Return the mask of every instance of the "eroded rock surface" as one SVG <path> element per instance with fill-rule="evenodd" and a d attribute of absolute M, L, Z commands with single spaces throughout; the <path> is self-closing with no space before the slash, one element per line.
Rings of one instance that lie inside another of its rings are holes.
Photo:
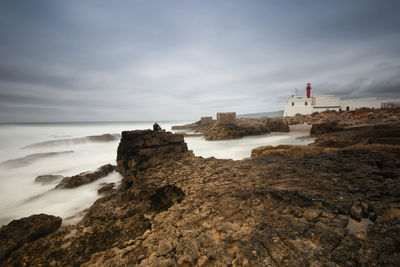
<path fill-rule="evenodd" d="M 213 121 L 209 124 L 203 125 L 199 122 L 183 126 L 175 126 L 171 129 L 176 130 L 182 130 L 184 129 L 202 133 L 207 140 L 211 141 L 218 140 L 235 139 L 240 138 L 245 136 L 265 134 L 272 132 L 289 132 L 289 127 L 287 123 L 284 119 L 280 118 L 240 118 L 224 121 Z"/>
<path fill-rule="evenodd" d="M 117 158 L 117 169 L 121 174 L 126 175 L 130 173 L 130 171 L 144 169 L 149 167 L 156 166 L 160 163 L 178 159 L 182 157 L 184 153 L 188 151 L 187 146 L 182 135 L 177 134 L 173 134 L 169 132 L 162 132 L 147 130 L 142 131 L 138 130 L 134 131 L 123 131 L 121 141 L 118 147 Z"/>
<path fill-rule="evenodd" d="M 310 132 L 318 137 L 317 138 L 314 145 L 324 147 L 336 147 L 343 148 L 352 145 L 361 144 L 359 145 L 374 144 L 400 146 L 400 121 L 396 123 L 376 124 L 349 126 L 340 126 L 339 124 L 331 125 L 331 123 L 314 124 Z"/>
<path fill-rule="evenodd" d="M 86 184 L 90 183 L 98 179 L 105 177 L 116 169 L 116 166 L 110 164 L 106 164 L 106 165 L 100 167 L 94 171 L 92 172 L 85 172 L 69 177 L 65 177 L 56 187 L 56 189 L 64 189 L 73 188 Z"/>
<path fill-rule="evenodd" d="M 209 158 L 193 157 L 182 144 L 182 137 L 148 131 L 136 131 L 123 134 L 118 153 L 118 167 L 124 175 L 122 186 L 96 201 L 79 224 L 68 227 L 26 245 L 12 253 L 2 265 L 7 266 L 39 265 L 130 266 L 397 266 L 400 261 L 400 188 L 399 183 L 400 163 L 396 157 L 370 149 L 350 149 L 311 147 L 304 151 L 291 146 L 261 149 L 249 159 L 238 161 Z M 160 148 L 170 156 L 161 158 L 157 152 Z M 361 228 L 351 217 L 360 218 Z M 136 155 L 147 155 L 137 160 Z"/>
<path fill-rule="evenodd" d="M 39 214 L 37 215 L 33 215 L 20 219 L 11 221 L 10 223 L 0 228 L 0 263 L 2 262 L 15 250 L 27 243 L 32 242 L 46 235 L 55 231 L 61 226 L 62 218 L 44 214 Z"/>

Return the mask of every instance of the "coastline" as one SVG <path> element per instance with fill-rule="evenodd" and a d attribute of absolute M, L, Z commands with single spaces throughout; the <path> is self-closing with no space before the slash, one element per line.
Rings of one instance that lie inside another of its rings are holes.
<path fill-rule="evenodd" d="M 125 174 L 120 188 L 112 190 L 90 207 L 83 220 L 76 225 L 64 227 L 57 232 L 45 236 L 12 251 L 2 264 L 14 266 L 24 264 L 28 259 L 31 264 L 43 264 L 52 262 L 56 265 L 79 264 L 86 266 L 112 265 L 169 266 L 195 265 L 199 266 L 231 264 L 235 266 L 292 265 L 340 266 L 349 264 L 396 265 L 399 261 L 396 245 L 400 230 L 398 178 L 400 174 L 398 116 L 397 110 L 386 122 L 384 131 L 374 125 L 383 121 L 378 112 L 367 115 L 375 118 L 356 117 L 354 113 L 330 114 L 311 131 L 316 139 L 316 143 L 306 146 L 285 146 L 257 148 L 251 158 L 238 161 L 196 157 L 185 148 L 182 136 L 165 133 L 139 132 L 140 137 L 133 133 L 123 136 L 118 150 L 119 170 Z M 352 115 L 352 125 L 345 120 L 331 124 L 330 119 Z M 366 128 L 351 126 L 371 122 Z M 392 144 L 384 144 L 390 138 Z"/>

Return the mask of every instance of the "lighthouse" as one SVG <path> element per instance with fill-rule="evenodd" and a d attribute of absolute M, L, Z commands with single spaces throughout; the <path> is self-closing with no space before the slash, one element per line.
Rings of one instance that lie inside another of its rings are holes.
<path fill-rule="evenodd" d="M 311 85 L 309 81 L 307 84 L 306 90 L 307 88 L 307 98 L 310 98 L 311 96 Z"/>
<path fill-rule="evenodd" d="M 306 97 L 299 96 L 296 88 L 296 93 L 290 97 L 284 110 L 284 116 L 295 116 L 298 114 L 304 115 L 311 114 L 315 112 L 334 111 L 340 111 L 345 110 L 349 111 L 354 110 L 365 107 L 374 109 L 378 109 L 382 107 L 387 103 L 391 101 L 387 100 L 379 100 L 359 99 L 353 100 L 341 101 L 340 98 L 333 95 L 316 95 L 314 94 L 311 98 L 311 84 L 312 83 L 308 82 L 306 88 Z"/>

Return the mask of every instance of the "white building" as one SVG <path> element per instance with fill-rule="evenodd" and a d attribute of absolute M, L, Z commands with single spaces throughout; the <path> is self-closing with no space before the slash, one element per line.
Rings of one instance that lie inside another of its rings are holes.
<path fill-rule="evenodd" d="M 341 110 L 347 110 L 345 111 L 353 110 L 365 107 L 365 108 L 378 109 L 383 108 L 382 104 L 388 102 L 387 100 L 365 100 L 361 99 L 359 100 L 347 100 L 341 101 Z"/>
<path fill-rule="evenodd" d="M 339 97 L 335 97 L 334 95 L 319 95 L 311 96 L 311 85 L 309 82 L 307 85 L 307 93 L 306 97 L 302 97 L 297 94 L 293 95 L 289 98 L 288 102 L 284 110 L 284 116 L 294 116 L 297 114 L 305 115 L 314 113 L 315 112 L 321 112 L 331 110 L 340 111 L 345 110 L 349 111 L 358 109 L 363 107 L 375 109 L 380 109 L 384 103 L 389 102 L 386 100 L 353 100 L 341 101 Z"/>

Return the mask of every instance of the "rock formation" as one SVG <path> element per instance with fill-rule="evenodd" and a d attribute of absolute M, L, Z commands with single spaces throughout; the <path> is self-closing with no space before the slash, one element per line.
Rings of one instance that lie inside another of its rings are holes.
<path fill-rule="evenodd" d="M 101 184 L 102 187 L 97 190 L 98 193 L 101 194 L 105 194 L 110 193 L 113 189 L 114 191 L 115 185 L 115 183 L 109 183 L 105 184 Z"/>
<path fill-rule="evenodd" d="M 232 139 L 240 138 L 245 136 L 265 134 L 272 132 L 289 132 L 289 128 L 287 123 L 283 118 L 244 118 L 234 119 L 234 113 L 219 113 L 220 119 L 212 123 L 204 125 L 199 122 L 182 126 L 173 126 L 172 130 L 188 130 L 202 133 L 205 138 L 210 141 Z M 190 136 L 190 133 L 185 135 Z"/>
<path fill-rule="evenodd" d="M 81 185 L 90 183 L 96 180 L 104 177 L 116 169 L 116 166 L 110 164 L 106 164 L 106 165 L 100 167 L 96 170 L 93 172 L 85 172 L 69 177 L 65 177 L 56 187 L 56 189 L 64 189 L 73 188 L 77 187 Z"/>
<path fill-rule="evenodd" d="M 124 176 L 121 187 L 107 194 L 90 207 L 84 219 L 76 225 L 64 227 L 58 232 L 50 234 L 11 252 L 1 265 L 6 266 L 42 265 L 103 266 L 398 266 L 400 259 L 399 237 L 400 233 L 400 164 L 398 156 L 400 149 L 397 145 L 367 144 L 350 145 L 345 148 L 313 145 L 268 147 L 254 149 L 251 158 L 239 161 L 195 157 L 188 152 L 182 136 L 163 132 L 141 131 L 124 132 L 118 149 L 118 169 Z M 347 131 L 320 134 L 317 138 Z M 387 129 L 395 126 L 389 123 Z"/>
<path fill-rule="evenodd" d="M 34 241 L 46 235 L 55 231 L 61 226 L 62 218 L 44 214 L 37 214 L 39 215 L 34 215 L 24 218 L 18 220 L 14 220 L 5 226 L 1 227 L 0 232 L 0 263 L 4 261 L 13 251 L 24 245 Z"/>
<path fill-rule="evenodd" d="M 167 132 L 161 132 L 148 130 L 144 131 L 137 130 L 135 131 L 126 131 L 122 132 L 122 137 L 117 152 L 117 169 L 121 174 L 125 175 L 129 174 L 131 170 L 139 170 L 155 166 L 161 163 L 181 158 L 184 152 L 188 151 L 186 143 L 185 143 L 182 135 L 174 134 Z"/>

